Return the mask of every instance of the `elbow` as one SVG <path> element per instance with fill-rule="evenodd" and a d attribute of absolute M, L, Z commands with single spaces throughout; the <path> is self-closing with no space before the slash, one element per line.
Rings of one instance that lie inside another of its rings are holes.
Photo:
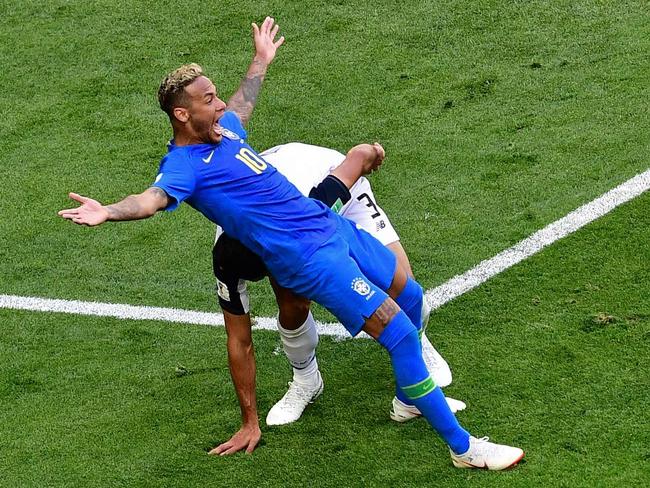
<path fill-rule="evenodd" d="M 151 207 L 144 209 L 144 213 L 143 217 L 146 218 L 147 218 L 151 217 L 157 213 L 159 209 Z"/>

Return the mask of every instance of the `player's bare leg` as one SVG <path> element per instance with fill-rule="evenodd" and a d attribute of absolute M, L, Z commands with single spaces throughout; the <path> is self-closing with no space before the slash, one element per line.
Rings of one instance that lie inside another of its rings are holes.
<path fill-rule="evenodd" d="M 310 312 L 310 301 L 296 295 L 289 290 L 280 286 L 271 278 L 271 282 L 279 308 L 278 328 L 286 355 L 293 368 L 293 381 L 289 383 L 288 392 L 270 409 L 266 420 L 268 425 L 277 425 L 290 423 L 299 419 L 307 405 L 315 400 L 323 392 L 323 381 L 319 370 L 315 352 L 318 341 L 318 336 L 313 318 Z M 423 357 L 438 358 L 437 361 L 426 363 L 435 381 L 441 381 L 445 386 L 449 384 L 451 374 L 447 364 L 431 345 L 426 336 L 422 335 L 423 341 Z M 403 249 L 397 241 L 388 246 L 397 256 L 398 266 L 401 270 L 396 276 L 388 292 L 391 296 L 396 297 L 402 292 L 410 275 L 410 265 Z M 403 422 L 421 416 L 420 412 L 415 406 L 400 400 L 397 396 L 393 399 L 390 415 L 393 420 Z M 453 412 L 465 409 L 465 403 L 451 398 L 445 398 Z"/>
<path fill-rule="evenodd" d="M 396 241 L 386 245 L 393 253 L 397 260 L 398 266 L 405 270 L 405 271 L 409 277 L 413 278 L 414 276 L 408 257 L 400 241 Z"/>
<path fill-rule="evenodd" d="M 299 419 L 307 405 L 315 400 L 323 392 L 323 381 L 319 370 L 315 352 L 318 341 L 318 335 L 315 322 L 310 311 L 310 301 L 296 295 L 291 291 L 281 287 L 271 278 L 271 283 L 275 293 L 279 308 L 278 322 L 277 326 L 282 340 L 284 352 L 293 368 L 293 381 L 289 383 L 288 392 L 270 410 L 266 419 L 267 425 L 278 425 L 290 423 Z"/>

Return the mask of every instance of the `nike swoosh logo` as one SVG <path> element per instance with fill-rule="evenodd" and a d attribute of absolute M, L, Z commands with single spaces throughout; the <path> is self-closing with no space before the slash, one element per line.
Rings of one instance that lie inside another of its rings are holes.
<path fill-rule="evenodd" d="M 472 466 L 479 468 L 485 468 L 488 466 L 484 459 L 479 464 L 479 462 L 470 457 L 469 460 Z"/>
<path fill-rule="evenodd" d="M 208 157 L 204 158 L 202 158 L 202 161 L 207 164 L 210 163 L 214 153 L 214 149 L 209 155 Z"/>
<path fill-rule="evenodd" d="M 480 463 L 474 460 L 474 458 L 470 457 L 468 458 L 459 460 L 461 464 L 467 467 L 476 468 L 480 469 L 487 468 L 487 464 L 483 459 Z"/>

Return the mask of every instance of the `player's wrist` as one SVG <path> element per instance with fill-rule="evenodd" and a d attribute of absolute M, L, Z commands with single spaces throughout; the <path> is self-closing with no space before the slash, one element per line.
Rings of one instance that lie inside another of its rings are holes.
<path fill-rule="evenodd" d="M 259 419 L 256 413 L 251 417 L 247 416 L 243 416 L 242 419 L 242 429 L 251 430 L 259 429 L 260 427 Z"/>
<path fill-rule="evenodd" d="M 100 223 L 106 222 L 114 219 L 111 218 L 111 212 L 109 206 L 100 205 L 99 212 L 101 216 L 101 221 Z"/>
<path fill-rule="evenodd" d="M 271 63 L 273 58 L 266 55 L 260 53 L 256 53 L 253 58 L 251 64 L 254 67 L 258 70 L 262 70 L 266 71 L 266 70 Z"/>
<path fill-rule="evenodd" d="M 102 205 L 100 210 L 104 216 L 104 222 L 109 221 L 118 221 L 123 220 L 121 217 L 123 213 L 117 208 L 113 205 Z"/>

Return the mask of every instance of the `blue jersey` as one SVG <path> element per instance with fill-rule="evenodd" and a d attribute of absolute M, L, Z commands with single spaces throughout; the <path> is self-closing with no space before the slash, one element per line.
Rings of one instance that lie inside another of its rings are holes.
<path fill-rule="evenodd" d="M 179 146 L 170 143 L 168 152 L 161 161 L 159 172 L 154 185 L 164 190 L 172 201 L 166 210 L 174 210 L 183 200 L 224 229 L 226 233 L 237 239 L 262 258 L 272 275 L 281 283 L 300 269 L 306 261 L 336 230 L 336 217 L 324 204 L 303 196 L 286 178 L 245 143 L 246 133 L 237 115 L 227 111 L 220 120 L 223 137 L 220 143 Z"/>

